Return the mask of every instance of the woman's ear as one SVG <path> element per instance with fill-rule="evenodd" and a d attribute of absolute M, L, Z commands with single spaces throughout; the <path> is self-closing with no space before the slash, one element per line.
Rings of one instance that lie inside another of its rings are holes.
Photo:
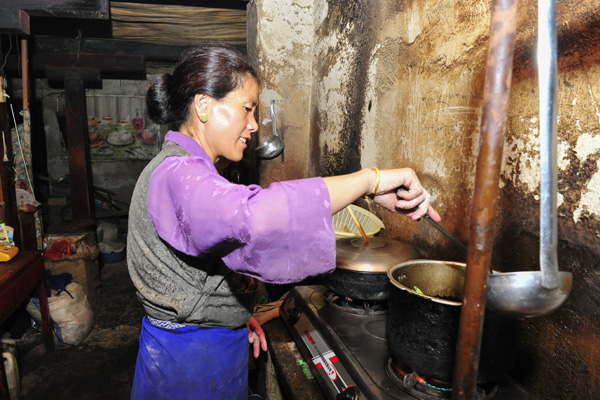
<path fill-rule="evenodd" d="M 196 94 L 193 101 L 194 109 L 195 116 L 203 122 L 206 122 L 208 115 L 210 101 L 210 97 L 205 94 Z"/>

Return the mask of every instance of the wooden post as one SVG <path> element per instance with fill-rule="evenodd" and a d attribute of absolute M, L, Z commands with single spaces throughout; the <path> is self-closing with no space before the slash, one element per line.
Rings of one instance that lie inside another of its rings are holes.
<path fill-rule="evenodd" d="M 48 80 L 63 80 L 65 90 L 65 108 L 67 147 L 68 151 L 73 221 L 70 229 L 79 230 L 88 230 L 95 227 L 96 220 L 91 161 L 84 82 L 101 82 L 101 71 L 145 73 L 145 64 L 143 56 L 123 55 L 71 54 L 39 54 L 33 59 L 34 69 L 36 62 L 43 66 Z"/>
<path fill-rule="evenodd" d="M 454 371 L 452 400 L 473 400 L 476 395 L 476 387 L 486 302 L 487 280 L 490 269 L 494 236 L 495 211 L 499 188 L 500 172 L 502 160 L 505 126 L 508 110 L 512 73 L 517 15 L 518 0 L 493 0 L 491 16 L 489 44 L 484 87 L 480 145 L 475 178 L 475 187 L 471 212 L 470 236 L 469 241 L 463 301 L 459 326 L 459 332 Z"/>
<path fill-rule="evenodd" d="M 95 215 L 91 161 L 91 156 L 89 150 L 89 136 L 88 129 L 85 91 L 83 81 L 75 77 L 68 77 L 64 79 L 65 95 L 65 109 L 66 117 L 69 166 L 73 220 L 95 223 Z"/>
<path fill-rule="evenodd" d="M 22 69 L 22 81 L 23 103 L 23 109 L 29 108 L 28 99 L 28 50 L 27 39 L 21 39 L 21 53 L 22 61 L 21 59 Z"/>

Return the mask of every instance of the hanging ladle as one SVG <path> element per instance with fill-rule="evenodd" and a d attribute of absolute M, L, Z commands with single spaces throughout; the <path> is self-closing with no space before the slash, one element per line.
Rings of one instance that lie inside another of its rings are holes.
<path fill-rule="evenodd" d="M 551 312 L 561 306 L 569 295 L 572 284 L 572 273 L 558 270 L 557 249 L 557 164 L 556 160 L 557 112 L 557 65 L 556 4 L 555 0 L 538 1 L 538 16 L 539 26 L 537 55 L 538 59 L 540 108 L 540 153 L 541 175 L 540 226 L 540 271 L 525 271 L 509 273 L 496 273 L 488 275 L 487 307 L 500 314 L 516 317 L 528 318 L 541 316 Z"/>
<path fill-rule="evenodd" d="M 281 138 L 277 135 L 277 131 L 275 113 L 274 109 L 275 105 L 275 100 L 272 100 L 270 107 L 270 112 L 272 123 L 272 136 L 256 148 L 255 149 L 257 156 L 262 159 L 271 159 L 276 157 L 283 152 L 285 146 Z"/>

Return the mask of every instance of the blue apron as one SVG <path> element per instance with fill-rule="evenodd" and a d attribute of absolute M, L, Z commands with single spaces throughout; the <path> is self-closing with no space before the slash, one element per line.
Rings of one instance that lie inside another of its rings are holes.
<path fill-rule="evenodd" d="M 165 321 L 150 320 L 144 316 L 140 336 L 140 346 L 137 358 L 136 367 L 131 396 L 131 400 L 187 400 L 194 399 L 229 400 L 248 399 L 248 333 L 246 327 L 234 330 L 223 328 L 205 328 L 197 326 L 176 324 Z"/>

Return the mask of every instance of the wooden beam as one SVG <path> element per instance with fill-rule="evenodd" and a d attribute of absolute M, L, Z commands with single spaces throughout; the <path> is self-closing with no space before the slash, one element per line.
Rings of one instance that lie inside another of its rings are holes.
<path fill-rule="evenodd" d="M 79 54 L 79 61 L 76 54 L 52 53 L 30 55 L 30 76 L 35 79 L 47 78 L 53 81 L 61 81 L 65 77 L 77 77 L 87 82 L 96 82 L 100 79 L 146 79 L 145 57 L 137 55 L 103 54 Z M 9 73 L 15 73 L 20 72 L 17 55 L 9 55 L 4 69 Z M 99 79 L 94 71 L 101 71 Z M 69 71 L 65 69 L 80 69 L 77 71 Z"/>
<path fill-rule="evenodd" d="M 4 7 L 0 7 L 0 33 L 5 34 L 17 34 L 30 35 L 30 21 L 29 16 L 24 10 Z"/>
<path fill-rule="evenodd" d="M 179 59 L 182 53 L 192 48 L 194 46 L 165 45 L 132 41 L 108 39 L 100 39 L 86 38 L 81 42 L 73 38 L 69 38 L 53 36 L 36 36 L 34 45 L 33 54 L 56 53 L 77 53 L 78 49 L 81 53 L 90 54 L 103 54 L 122 55 L 141 56 L 147 61 L 173 62 Z"/>
<path fill-rule="evenodd" d="M 99 70 L 103 72 L 118 72 L 145 73 L 145 62 L 144 57 L 137 55 L 109 54 L 55 54 L 47 53 L 45 54 L 38 54 L 31 57 L 31 64 L 32 68 L 38 70 L 52 68 L 90 68 Z"/>
<path fill-rule="evenodd" d="M 50 81 L 62 81 L 65 79 L 76 79 L 88 83 L 92 82 L 93 83 L 101 82 L 101 70 L 96 68 L 82 67 L 54 67 L 50 66 L 45 68 L 45 76 Z"/>
<path fill-rule="evenodd" d="M 128 3 L 164 5 L 172 5 L 187 6 L 216 8 L 233 9 L 246 9 L 249 0 L 127 0 Z"/>
<path fill-rule="evenodd" d="M 165 5 L 159 7 L 145 4 L 111 2 L 112 37 L 117 39 L 153 43 L 167 45 L 180 45 L 191 46 L 219 42 L 237 46 L 246 45 L 246 10 L 219 9 L 215 8 Z"/>
<path fill-rule="evenodd" d="M 54 17 L 81 18 L 90 19 L 109 19 L 109 0 L 19 0 L 14 7 L 27 11 L 31 16 Z"/>

